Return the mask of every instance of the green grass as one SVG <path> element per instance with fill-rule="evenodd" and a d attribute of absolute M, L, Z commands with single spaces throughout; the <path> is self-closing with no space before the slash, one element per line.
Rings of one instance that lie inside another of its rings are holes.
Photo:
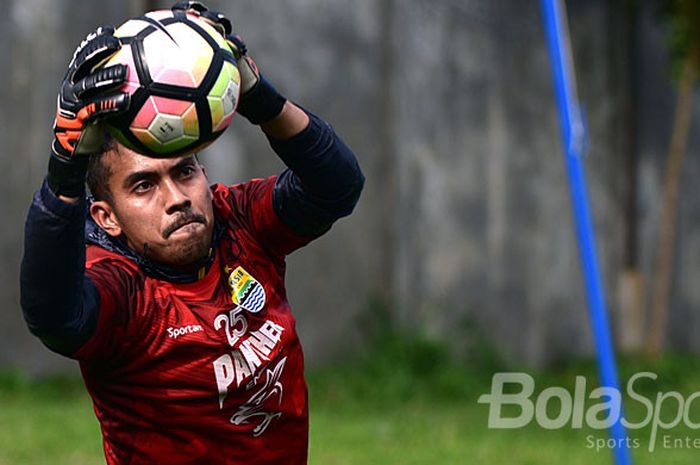
<path fill-rule="evenodd" d="M 551 431 L 533 425 L 517 430 L 491 430 L 487 428 L 488 407 L 477 403 L 478 396 L 489 390 L 492 372 L 505 369 L 497 361 L 488 359 L 453 361 L 441 347 L 426 341 L 394 338 L 350 363 L 313 371 L 309 376 L 311 407 L 310 463 L 314 465 L 457 464 L 504 463 L 520 465 L 599 464 L 612 463 L 609 450 L 596 451 L 588 447 L 587 437 L 606 439 L 606 432 L 567 428 Z M 29 380 L 16 373 L 0 373 L 0 465 L 67 464 L 79 465 L 104 463 L 98 426 L 80 379 Z M 639 383 L 645 396 L 655 396 L 657 391 L 677 390 L 686 396 L 700 389 L 700 360 L 691 357 L 668 356 L 655 362 L 628 359 L 621 364 L 622 379 L 640 371 L 652 371 L 660 376 L 656 383 Z M 649 433 L 647 429 L 631 432 L 640 445 L 632 451 L 636 464 L 696 464 L 700 455 L 700 449 L 664 448 L 660 439 L 655 452 L 647 452 Z M 576 375 L 586 375 L 591 383 L 595 378 L 595 364 L 581 361 L 544 373 L 529 372 L 535 377 L 538 391 L 550 386 L 573 387 Z M 636 422 L 646 413 L 640 403 L 628 403 L 627 416 Z M 700 430 L 676 428 L 667 433 L 675 437 L 700 437 Z M 699 400 L 693 409 L 693 419 L 700 420 Z"/>
<path fill-rule="evenodd" d="M 15 373 L 5 373 L 0 378 L 0 465 L 8 465 L 71 464 L 75 465 L 104 463 L 98 424 L 92 410 L 91 402 L 79 379 L 55 379 L 40 381 L 30 381 Z"/>

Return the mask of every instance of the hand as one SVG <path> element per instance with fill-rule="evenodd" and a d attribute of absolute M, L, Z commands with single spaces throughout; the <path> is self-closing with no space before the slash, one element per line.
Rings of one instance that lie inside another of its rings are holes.
<path fill-rule="evenodd" d="M 126 65 L 117 65 L 93 71 L 95 67 L 115 53 L 121 46 L 119 39 L 114 38 L 112 26 L 100 27 L 84 39 L 75 51 L 65 76 L 58 96 L 57 111 L 54 127 L 54 137 L 52 148 L 55 155 L 65 160 L 70 160 L 80 155 L 88 155 L 98 152 L 102 144 L 102 130 L 94 125 L 102 116 L 118 114 L 126 110 L 129 104 L 129 94 L 119 92 L 108 93 L 120 86 L 127 78 L 127 69 Z"/>
<path fill-rule="evenodd" d="M 209 10 L 203 3 L 195 1 L 182 1 L 177 3 L 172 7 L 172 11 L 183 11 L 200 17 L 214 27 L 225 39 L 233 52 L 241 78 L 241 95 L 237 110 L 238 113 L 245 117 L 254 124 L 260 124 L 270 121 L 281 112 L 286 100 L 261 74 L 255 62 L 247 53 L 247 48 L 240 36 L 232 34 L 232 23 L 226 16 L 221 13 Z"/>
<path fill-rule="evenodd" d="M 96 123 L 103 117 L 120 113 L 128 109 L 130 94 L 113 91 L 127 79 L 127 68 L 124 64 L 92 71 L 100 64 L 119 49 L 121 45 L 119 40 L 113 36 L 113 27 L 101 27 L 87 36 L 76 49 L 69 65 L 58 95 L 56 120 L 53 127 L 54 137 L 48 171 L 47 182 L 52 191 L 63 198 L 77 198 L 85 192 L 84 183 L 88 159 L 87 155 L 99 152 L 103 143 L 102 139 L 103 129 Z"/>

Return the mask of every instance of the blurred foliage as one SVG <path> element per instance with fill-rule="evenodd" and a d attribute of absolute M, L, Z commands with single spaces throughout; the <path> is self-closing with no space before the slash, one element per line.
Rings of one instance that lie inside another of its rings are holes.
<path fill-rule="evenodd" d="M 671 57 L 672 73 L 675 79 L 679 78 L 685 63 L 692 54 L 700 51 L 700 0 L 657 0 L 659 4 L 658 10 L 659 16 L 668 27 L 668 45 Z M 700 73 L 700 61 L 695 61 L 699 66 L 698 70 Z"/>
<path fill-rule="evenodd" d="M 490 387 L 490 375 L 484 374 L 505 370 L 506 364 L 471 325 L 465 324 L 463 328 L 465 344 L 462 352 L 456 352 L 454 347 L 439 339 L 431 338 L 417 328 L 402 328 L 395 324 L 390 309 L 374 301 L 358 319 L 358 324 L 363 330 L 363 339 L 356 350 L 343 362 L 314 370 L 311 387 L 319 387 L 316 391 L 319 395 L 336 397 L 350 402 L 354 399 L 382 403 L 399 403 L 418 399 L 444 401 L 472 398 Z"/>
<path fill-rule="evenodd" d="M 398 404 L 417 401 L 442 403 L 473 402 L 482 394 L 490 390 L 492 375 L 497 372 L 526 372 L 536 379 L 536 392 L 550 386 L 560 386 L 574 390 L 577 375 L 586 377 L 589 390 L 598 386 L 598 367 L 595 358 L 562 361 L 559 365 L 540 370 L 508 361 L 499 356 L 499 351 L 482 337 L 482 333 L 472 325 L 466 324 L 462 329 L 465 342 L 463 351 L 455 351 L 453 347 L 442 340 L 430 337 L 418 329 L 402 329 L 393 323 L 391 312 L 380 305 L 373 305 L 361 319 L 361 325 L 366 331 L 364 343 L 344 362 L 313 370 L 309 380 L 312 397 L 322 401 L 340 401 L 344 403 Z M 650 360 L 642 354 L 623 358 L 619 362 L 619 379 L 623 391 L 627 380 L 636 373 L 651 372 L 659 375 L 656 380 L 638 380 L 639 391 L 654 396 L 656 392 L 679 391 L 689 393 L 698 390 L 699 357 L 689 354 L 667 352 L 660 357 Z"/>

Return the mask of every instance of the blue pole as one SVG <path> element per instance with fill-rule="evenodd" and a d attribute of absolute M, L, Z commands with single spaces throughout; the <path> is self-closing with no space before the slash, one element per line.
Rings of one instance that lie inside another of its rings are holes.
<path fill-rule="evenodd" d="M 581 264 L 584 277 L 590 318 L 597 354 L 601 386 L 619 389 L 617 370 L 607 314 L 604 291 L 597 259 L 594 233 L 589 206 L 583 162 L 585 131 L 577 96 L 574 70 L 565 5 L 562 0 L 541 0 L 552 70 L 553 80 L 560 121 L 566 168 L 568 176 Z M 617 465 L 627 465 L 631 464 L 626 432 L 622 424 L 618 421 L 610 427 L 610 437 L 615 440 L 614 457 Z"/>

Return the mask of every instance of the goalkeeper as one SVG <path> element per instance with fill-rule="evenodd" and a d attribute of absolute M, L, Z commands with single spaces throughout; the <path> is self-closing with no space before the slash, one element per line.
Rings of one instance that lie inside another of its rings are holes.
<path fill-rule="evenodd" d="M 308 445 L 308 410 L 302 351 L 284 286 L 285 256 L 329 230 L 334 221 L 353 212 L 365 180 L 353 154 L 327 123 L 286 100 L 258 73 L 241 40 L 231 35 L 230 21 L 197 2 L 181 2 L 173 7 L 175 14 L 194 13 L 214 24 L 235 49 L 242 77 L 239 113 L 262 130 L 274 151 L 288 167 L 280 175 L 228 186 L 208 184 L 205 171 L 194 155 L 160 159 L 144 157 L 108 137 L 102 141 L 86 136 L 88 126 L 128 109 L 129 95 L 117 91 L 127 75 L 123 67 L 92 72 L 93 68 L 121 47 L 111 28 L 99 28 L 77 48 L 61 87 L 47 178 L 32 200 L 25 228 L 25 246 L 21 272 L 21 303 L 28 327 L 49 349 L 77 360 L 103 433 L 103 445 L 108 464 L 306 464 Z M 86 181 L 93 198 L 86 198 Z"/>

